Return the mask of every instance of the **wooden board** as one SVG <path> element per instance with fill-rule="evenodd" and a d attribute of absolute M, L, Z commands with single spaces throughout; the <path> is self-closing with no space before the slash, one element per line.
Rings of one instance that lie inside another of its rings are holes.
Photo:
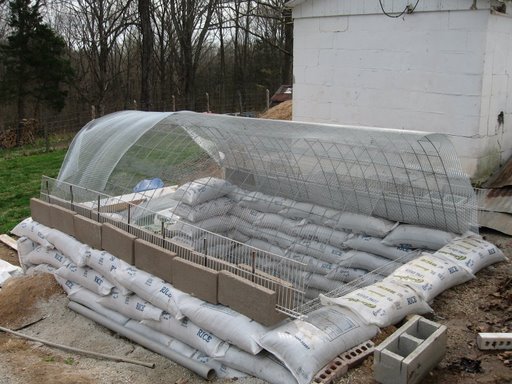
<path fill-rule="evenodd" d="M 1 234 L 3 235 L 0 235 L 0 241 L 8 246 L 13 249 L 17 251 L 17 241 L 11 237 L 5 234 Z"/>

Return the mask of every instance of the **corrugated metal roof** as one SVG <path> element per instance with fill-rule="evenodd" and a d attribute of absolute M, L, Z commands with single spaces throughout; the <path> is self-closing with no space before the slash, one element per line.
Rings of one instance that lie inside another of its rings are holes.
<path fill-rule="evenodd" d="M 482 189 L 478 190 L 478 204 L 480 209 L 486 211 L 508 213 L 512 213 L 512 187 L 507 187 L 503 188 L 487 189 Z"/>
<path fill-rule="evenodd" d="M 512 156 L 503 166 L 494 173 L 484 185 L 485 188 L 500 188 L 510 186 L 512 186 Z"/>
<path fill-rule="evenodd" d="M 493 212 L 479 211 L 479 222 L 480 226 L 493 229 L 508 235 L 512 235 L 512 215 L 505 213 Z"/>

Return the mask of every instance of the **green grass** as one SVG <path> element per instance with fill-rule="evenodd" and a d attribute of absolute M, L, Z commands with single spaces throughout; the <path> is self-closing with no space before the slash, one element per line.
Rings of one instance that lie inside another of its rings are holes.
<path fill-rule="evenodd" d="M 65 148 L 45 153 L 32 153 L 21 151 L 0 151 L 0 234 L 7 233 L 20 221 L 30 215 L 29 202 L 30 198 L 39 196 L 42 175 L 56 177 L 66 152 Z"/>

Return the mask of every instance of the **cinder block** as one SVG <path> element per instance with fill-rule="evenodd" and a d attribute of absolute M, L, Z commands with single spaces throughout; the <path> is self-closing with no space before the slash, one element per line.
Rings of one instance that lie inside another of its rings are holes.
<path fill-rule="evenodd" d="M 263 287 L 239 276 L 227 271 L 219 271 L 219 277 L 218 298 L 220 303 L 230 307 L 235 310 L 264 325 L 269 326 L 273 325 L 283 320 L 286 316 L 276 310 L 277 298 L 277 292 Z"/>
<path fill-rule="evenodd" d="M 109 223 L 104 223 L 102 226 L 102 231 L 101 248 L 121 259 L 133 265 L 134 263 L 134 242 L 136 237 L 123 230 L 120 229 Z"/>
<path fill-rule="evenodd" d="M 76 213 L 68 209 L 61 207 L 57 205 L 51 205 L 50 210 L 50 226 L 73 237 L 75 236 L 74 229 L 74 217 Z"/>
<path fill-rule="evenodd" d="M 83 243 L 87 244 L 93 248 L 98 250 L 102 249 L 102 224 L 95 221 L 91 219 L 78 214 L 74 215 L 74 230 L 76 239 Z"/>
<path fill-rule="evenodd" d="M 136 239 L 134 243 L 134 256 L 135 266 L 162 279 L 172 284 L 172 259 L 176 257 L 176 253 L 170 251 L 146 241 L 141 239 Z"/>
<path fill-rule="evenodd" d="M 51 204 L 36 198 L 31 198 L 30 203 L 31 217 L 36 221 L 42 224 L 47 226 L 51 226 L 51 221 L 50 214 Z"/>
<path fill-rule="evenodd" d="M 217 289 L 218 291 L 218 278 L 219 272 L 207 267 L 195 263 L 178 257 L 174 257 L 171 262 L 171 272 L 173 285 L 178 289 L 188 293 L 198 298 L 213 304 L 218 304 Z"/>
<path fill-rule="evenodd" d="M 368 341 L 348 350 L 334 359 L 321 369 L 315 376 L 312 383 L 333 384 L 337 383 L 339 378 L 343 376 L 349 370 L 359 365 L 370 355 L 374 353 L 374 344 L 372 341 Z"/>
<path fill-rule="evenodd" d="M 477 344 L 479 349 L 484 350 L 508 350 L 512 349 L 512 333 L 479 333 L 477 336 Z"/>
<path fill-rule="evenodd" d="M 430 321 L 420 316 L 416 315 L 396 331 L 381 344 L 375 348 L 374 359 L 374 376 L 376 381 L 383 384 L 415 384 L 420 382 L 444 357 L 447 337 L 446 332 L 446 326 Z"/>

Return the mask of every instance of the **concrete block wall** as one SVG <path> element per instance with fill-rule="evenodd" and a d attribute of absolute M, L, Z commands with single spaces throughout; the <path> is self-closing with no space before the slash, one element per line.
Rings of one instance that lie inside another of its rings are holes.
<path fill-rule="evenodd" d="M 377 1 L 343 0 L 292 1 L 294 24 L 294 91 L 293 120 L 416 130 L 448 134 L 453 140 L 466 173 L 476 178 L 497 164 L 498 158 L 505 159 L 512 153 L 512 130 L 508 128 L 512 106 L 506 95 L 512 85 L 507 76 L 512 70 L 512 55 L 508 54 L 512 44 L 512 24 L 508 16 L 492 14 L 490 1 L 478 1 L 473 11 L 473 0 L 421 1 L 414 13 L 396 19 L 385 17 Z M 384 8 L 390 12 L 401 12 L 413 0 L 383 1 Z M 503 109 L 505 116 L 505 124 L 497 127 L 497 116 Z"/>

